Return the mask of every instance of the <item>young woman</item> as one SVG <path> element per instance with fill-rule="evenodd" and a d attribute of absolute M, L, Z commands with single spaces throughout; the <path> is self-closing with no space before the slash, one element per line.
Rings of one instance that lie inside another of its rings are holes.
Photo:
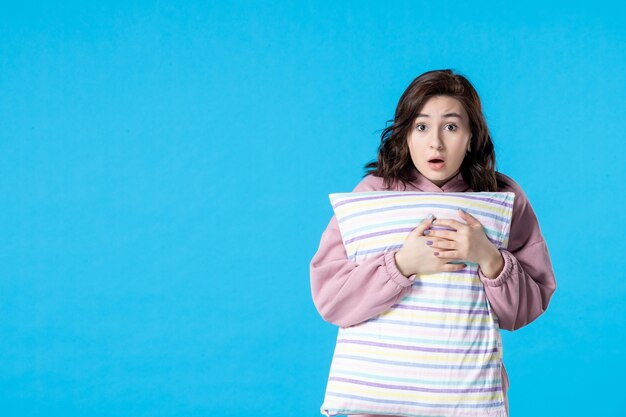
<path fill-rule="evenodd" d="M 319 247 L 310 264 L 311 289 L 315 306 L 325 320 L 342 327 L 358 324 L 383 313 L 406 295 L 418 274 L 462 270 L 466 265 L 450 261 L 469 261 L 479 264 L 478 272 L 488 299 L 498 319 L 500 328 L 513 331 L 529 324 L 545 311 L 556 288 L 556 283 L 547 246 L 532 207 L 521 187 L 511 178 L 496 171 L 494 147 L 483 115 L 479 96 L 466 78 L 448 69 L 425 72 L 413 81 L 400 98 L 392 125 L 383 130 L 377 161 L 367 164 L 365 176 L 353 191 L 413 191 L 436 192 L 506 191 L 515 193 L 509 242 L 506 250 L 496 248 L 487 238 L 479 221 L 467 213 L 459 212 L 465 223 L 445 219 L 426 219 L 408 235 L 401 250 L 384 253 L 359 264 L 348 260 L 335 215 L 323 233 Z M 509 380 L 503 365 L 502 370 L 502 385 L 507 413 Z M 449 227 L 454 230 L 430 230 L 432 224 Z"/>

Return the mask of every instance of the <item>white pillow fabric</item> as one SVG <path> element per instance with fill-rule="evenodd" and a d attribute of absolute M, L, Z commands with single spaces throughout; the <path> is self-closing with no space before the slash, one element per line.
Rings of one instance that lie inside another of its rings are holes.
<path fill-rule="evenodd" d="M 501 377 L 502 347 L 497 318 L 492 310 L 479 277 L 477 264 L 466 262 L 468 266 L 460 271 L 417 275 L 410 293 L 384 313 L 358 325 L 339 329 L 322 410 L 324 415 L 349 414 L 376 414 L 421 417 L 506 417 Z M 431 214 L 440 219 L 453 219 L 464 223 L 456 209 L 461 208 L 479 220 L 489 240 L 498 248 L 507 248 L 514 197 L 512 192 L 452 192 L 446 193 L 374 191 L 330 194 L 330 200 L 337 218 L 348 259 L 360 263 L 370 257 L 401 248 L 408 233 Z"/>

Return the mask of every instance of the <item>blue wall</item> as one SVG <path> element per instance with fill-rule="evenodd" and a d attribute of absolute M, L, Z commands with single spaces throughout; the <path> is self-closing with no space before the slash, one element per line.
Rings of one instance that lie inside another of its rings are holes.
<path fill-rule="evenodd" d="M 337 329 L 319 317 L 310 297 L 308 266 L 332 213 L 327 194 L 351 190 L 361 177 L 364 164 L 375 157 L 380 133 L 406 86 L 422 71 L 452 67 L 468 77 L 478 89 L 496 146 L 499 170 L 513 177 L 525 190 L 537 214 L 553 260 L 558 289 L 546 314 L 517 332 L 503 332 L 505 361 L 511 380 L 511 416 L 616 415 L 626 409 L 620 378 L 626 371 L 624 358 L 626 275 L 623 270 L 626 133 L 624 128 L 626 48 L 623 7 L 610 2 L 527 2 L 505 6 L 498 2 L 270 2 L 56 2 L 1 4 L 0 17 L 0 414 L 8 416 L 318 416 Z"/>

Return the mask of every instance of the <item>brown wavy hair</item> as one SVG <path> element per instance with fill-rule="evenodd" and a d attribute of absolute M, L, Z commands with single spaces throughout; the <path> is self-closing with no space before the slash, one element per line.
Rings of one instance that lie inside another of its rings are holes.
<path fill-rule="evenodd" d="M 377 161 L 368 162 L 365 166 L 366 172 L 364 176 L 371 174 L 383 178 L 384 186 L 389 190 L 396 182 L 401 182 L 406 190 L 406 183 L 416 180 L 412 172 L 414 165 L 411 158 L 407 140 L 409 132 L 417 115 L 430 96 L 447 95 L 460 101 L 469 116 L 471 135 L 471 149 L 465 156 L 460 169 L 463 178 L 473 191 L 497 191 L 501 183 L 495 172 L 496 160 L 495 151 L 483 113 L 480 99 L 474 87 L 465 77 L 448 69 L 427 71 L 414 79 L 401 96 L 397 106 L 394 119 L 387 122 L 391 124 L 382 131 Z"/>

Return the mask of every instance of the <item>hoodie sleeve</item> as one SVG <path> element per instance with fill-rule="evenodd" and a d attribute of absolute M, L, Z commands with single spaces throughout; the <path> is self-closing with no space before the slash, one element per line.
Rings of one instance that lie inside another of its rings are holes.
<path fill-rule="evenodd" d="M 334 214 L 321 237 L 320 246 L 310 262 L 310 279 L 313 302 L 323 319 L 341 327 L 348 327 L 362 322 L 378 315 L 387 310 L 409 292 L 416 275 L 407 278 L 399 271 L 395 262 L 395 252 L 387 252 L 368 259 L 359 264 L 348 260 L 336 218 Z M 352 192 L 377 190 L 367 176 Z"/>
<path fill-rule="evenodd" d="M 479 268 L 479 276 L 484 285 L 485 291 L 491 305 L 499 320 L 500 328 L 512 331 L 520 328 L 530 323 L 540 316 L 547 308 L 550 300 L 556 288 L 556 282 L 547 245 L 542 235 L 539 224 L 533 209 L 525 194 L 519 186 L 511 180 L 510 190 L 501 191 L 513 191 L 515 195 L 512 221 L 508 249 L 500 249 L 504 262 L 504 267 L 500 274 L 492 279 L 485 276 Z"/>

